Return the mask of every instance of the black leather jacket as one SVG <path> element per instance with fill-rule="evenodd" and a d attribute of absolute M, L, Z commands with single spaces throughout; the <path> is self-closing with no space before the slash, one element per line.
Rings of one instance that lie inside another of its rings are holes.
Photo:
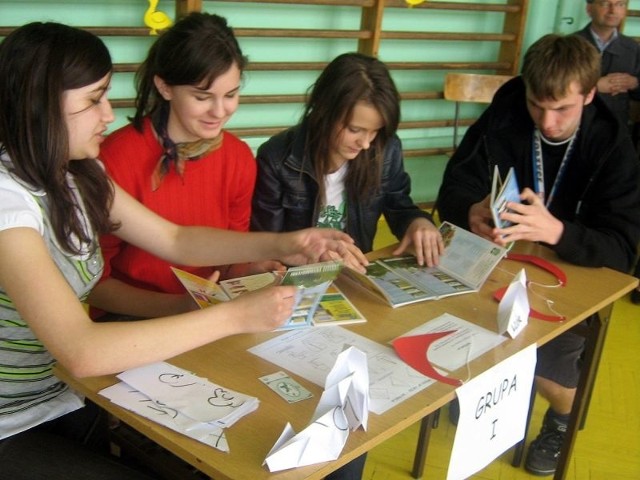
<path fill-rule="evenodd" d="M 259 148 L 257 154 L 258 170 L 256 187 L 254 192 L 252 210 L 251 231 L 291 231 L 316 226 L 319 206 L 317 179 L 309 158 L 303 156 L 307 125 L 303 123 L 271 138 Z M 422 217 L 432 220 L 430 216 L 414 204 L 410 196 L 410 178 L 404 169 L 401 142 L 395 135 L 387 144 L 384 158 L 381 185 L 377 193 L 359 204 L 348 200 L 347 207 L 346 232 L 354 238 L 357 246 L 364 252 L 371 251 L 379 217 L 384 215 L 393 233 L 398 239 L 402 238 L 409 225 L 415 218 Z"/>

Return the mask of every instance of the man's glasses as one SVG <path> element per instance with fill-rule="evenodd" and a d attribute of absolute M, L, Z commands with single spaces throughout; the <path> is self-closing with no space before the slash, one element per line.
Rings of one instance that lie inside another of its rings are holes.
<path fill-rule="evenodd" d="M 627 7 L 627 2 L 625 1 L 616 1 L 600 0 L 596 0 L 594 3 L 600 7 L 609 9 L 609 8 L 613 7 L 619 9 L 623 9 Z"/>

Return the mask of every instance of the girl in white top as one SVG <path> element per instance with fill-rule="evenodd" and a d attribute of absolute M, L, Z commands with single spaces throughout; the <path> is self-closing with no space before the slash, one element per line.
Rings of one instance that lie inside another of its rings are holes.
<path fill-rule="evenodd" d="M 270 287 L 207 310 L 139 322 L 92 323 L 81 303 L 101 274 L 103 266 L 96 235 L 110 232 L 165 259 L 187 265 L 213 265 L 271 259 L 294 265 L 339 256 L 358 269 L 367 262 L 348 236 L 334 230 L 310 229 L 284 234 L 247 234 L 201 227 L 179 227 L 152 213 L 109 181 L 96 157 L 105 131 L 114 118 L 107 96 L 113 69 L 109 53 L 100 39 L 85 31 L 54 23 L 32 23 L 14 30 L 0 45 L 0 465 L 9 478 L 64 477 L 71 463 L 59 453 L 48 457 L 29 433 L 49 427 L 82 407 L 82 399 L 53 376 L 50 369 L 56 361 L 78 377 L 108 374 L 167 358 L 235 333 L 270 331 L 283 323 L 292 312 L 294 287 Z M 77 452 L 67 445 L 63 451 L 74 455 L 73 465 L 78 461 Z"/>

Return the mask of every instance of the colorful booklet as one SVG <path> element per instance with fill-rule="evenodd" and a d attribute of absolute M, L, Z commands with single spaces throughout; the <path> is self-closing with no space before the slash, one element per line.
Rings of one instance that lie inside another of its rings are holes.
<path fill-rule="evenodd" d="M 360 312 L 348 299 L 336 285 L 332 283 L 321 297 L 310 324 L 315 327 L 361 323 L 367 322 L 365 318 Z"/>
<path fill-rule="evenodd" d="M 490 204 L 494 225 L 499 228 L 505 228 L 513 224 L 500 218 L 501 213 L 508 210 L 506 206 L 507 202 L 513 202 L 520 203 L 520 190 L 513 167 L 510 168 L 504 180 L 500 179 L 500 175 L 497 164 L 494 169 L 492 188 L 490 198 Z"/>
<path fill-rule="evenodd" d="M 295 328 L 311 326 L 342 325 L 367 321 L 346 297 L 332 282 L 342 269 L 342 262 L 330 261 L 290 268 L 285 272 L 270 272 L 225 280 L 216 283 L 176 268 L 171 267 L 174 273 L 200 308 L 205 308 L 234 298 L 246 292 L 276 284 L 298 286 L 298 291 L 294 313 L 284 326 L 278 330 L 287 330 Z"/>
<path fill-rule="evenodd" d="M 481 237 L 445 221 L 439 228 L 446 247 L 437 267 L 420 266 L 413 255 L 380 258 L 368 265 L 366 275 L 344 267 L 343 273 L 368 291 L 383 299 L 393 308 L 418 302 L 437 299 L 449 296 L 478 291 L 496 265 L 506 254 L 507 250 Z"/>

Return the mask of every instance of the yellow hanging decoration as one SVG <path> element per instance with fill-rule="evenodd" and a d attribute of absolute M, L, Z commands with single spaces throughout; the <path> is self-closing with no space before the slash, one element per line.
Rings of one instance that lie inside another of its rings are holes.
<path fill-rule="evenodd" d="M 414 6 L 418 5 L 422 3 L 427 0 L 405 0 L 405 1 L 409 6 L 410 8 Z"/>
<path fill-rule="evenodd" d="M 146 26 L 150 28 L 150 35 L 158 35 L 158 31 L 169 27 L 174 23 L 166 13 L 156 10 L 159 0 L 148 0 L 149 6 L 144 15 L 144 22 Z"/>

